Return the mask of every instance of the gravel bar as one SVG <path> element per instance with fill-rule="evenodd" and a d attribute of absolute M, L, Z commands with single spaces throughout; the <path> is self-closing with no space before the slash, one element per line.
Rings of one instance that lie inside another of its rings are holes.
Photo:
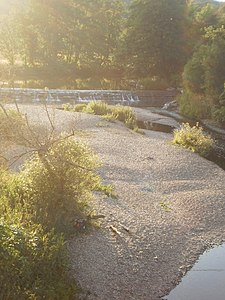
<path fill-rule="evenodd" d="M 75 278 L 83 290 L 80 299 L 119 300 L 153 300 L 158 299 L 169 292 L 178 282 L 185 273 L 194 263 L 200 254 L 206 249 L 225 240 L 225 172 L 213 163 L 187 150 L 171 145 L 172 135 L 151 131 L 145 131 L 145 135 L 134 133 L 119 123 L 109 123 L 96 116 L 55 110 L 54 115 L 56 127 L 61 131 L 68 130 L 72 124 L 88 133 L 82 137 L 99 156 L 103 164 L 99 171 L 105 183 L 113 184 L 117 195 L 117 199 L 100 196 L 96 196 L 92 203 L 97 213 L 106 216 L 99 229 L 94 229 L 89 233 L 76 236 L 69 241 L 68 247 Z M 26 112 L 31 121 L 43 123 L 47 122 L 46 114 L 42 108 L 37 106 L 21 106 L 21 111 Z"/>

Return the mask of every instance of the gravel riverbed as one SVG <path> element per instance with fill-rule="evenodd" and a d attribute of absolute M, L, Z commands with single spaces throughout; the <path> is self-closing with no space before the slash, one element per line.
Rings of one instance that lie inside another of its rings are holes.
<path fill-rule="evenodd" d="M 60 131 L 69 129 L 72 124 L 86 132 L 83 137 L 79 137 L 89 144 L 99 156 L 103 164 L 99 171 L 105 183 L 113 184 L 118 198 L 114 199 L 101 196 L 96 196 L 92 203 L 97 213 L 106 215 L 99 229 L 93 229 L 89 234 L 79 235 L 69 241 L 68 247 L 75 278 L 83 290 L 80 299 L 119 300 L 156 300 L 166 294 L 173 288 L 183 275 L 193 264 L 201 253 L 212 245 L 220 243 L 225 240 L 225 172 L 213 163 L 206 160 L 187 150 L 171 145 L 172 135 L 151 131 L 145 131 L 145 135 L 134 133 L 119 123 L 109 123 L 96 116 L 61 111 L 57 110 L 54 114 L 55 124 Z M 47 119 L 44 110 L 37 106 L 21 106 L 21 111 L 26 113 L 33 122 L 46 123 Z M 112 230 L 112 226 L 117 229 L 119 235 Z"/>

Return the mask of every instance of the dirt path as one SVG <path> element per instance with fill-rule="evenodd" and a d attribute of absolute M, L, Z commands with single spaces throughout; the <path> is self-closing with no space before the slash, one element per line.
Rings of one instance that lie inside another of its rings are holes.
<path fill-rule="evenodd" d="M 225 172 L 214 164 L 186 150 L 173 146 L 168 142 L 172 135 L 147 131 L 145 136 L 129 131 L 123 125 L 108 123 L 95 116 L 87 115 L 81 115 L 77 126 L 88 131 L 88 136 L 84 139 L 93 147 L 100 157 L 103 163 L 100 172 L 105 182 L 113 184 L 119 199 L 97 197 L 93 202 L 97 212 L 106 216 L 99 230 L 93 230 L 90 234 L 76 237 L 70 241 L 69 248 L 73 269 L 77 280 L 83 289 L 85 299 L 116 300 L 154 300 L 166 294 L 175 284 L 186 270 L 193 264 L 200 253 L 214 243 L 219 243 L 225 239 Z M 73 121 L 73 113 L 57 111 L 54 117 L 59 128 L 64 128 Z M 22 107 L 34 120 L 38 115 L 43 123 L 45 118 L 39 108 Z M 121 234 L 115 234 L 109 227 L 114 226 Z"/>

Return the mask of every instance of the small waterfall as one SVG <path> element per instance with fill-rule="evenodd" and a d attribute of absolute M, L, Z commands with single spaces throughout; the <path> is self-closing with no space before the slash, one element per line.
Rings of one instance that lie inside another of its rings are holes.
<path fill-rule="evenodd" d="M 104 101 L 110 104 L 133 105 L 138 104 L 140 100 L 139 99 L 138 95 L 129 91 L 109 90 L 59 90 L 39 89 L 23 89 L 17 88 L 13 89 L 7 88 L 2 88 L 0 91 L 0 99 L 5 100 L 3 99 L 24 103 L 38 103 L 42 102 L 50 104 L 53 103 L 69 103 L 73 104 L 82 103 L 87 103 L 91 101 L 95 101 L 100 100 Z"/>

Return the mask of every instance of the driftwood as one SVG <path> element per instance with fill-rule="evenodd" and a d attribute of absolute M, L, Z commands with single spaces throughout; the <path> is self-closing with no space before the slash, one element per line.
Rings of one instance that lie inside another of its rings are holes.
<path fill-rule="evenodd" d="M 117 228 L 112 225 L 109 226 L 109 227 L 114 234 L 121 236 L 121 234 L 117 229 Z"/>

